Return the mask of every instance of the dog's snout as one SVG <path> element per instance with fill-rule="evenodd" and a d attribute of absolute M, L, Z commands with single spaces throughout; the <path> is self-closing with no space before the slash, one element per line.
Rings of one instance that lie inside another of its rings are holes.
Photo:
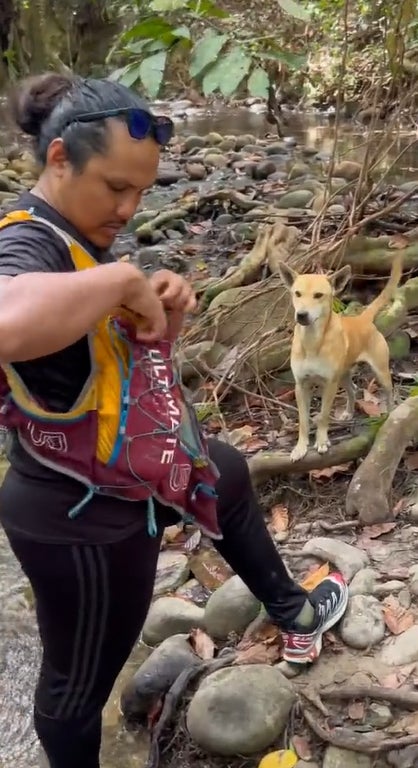
<path fill-rule="evenodd" d="M 296 321 L 302 325 L 308 325 L 310 321 L 310 317 L 308 312 L 306 311 L 298 311 L 296 315 Z"/>

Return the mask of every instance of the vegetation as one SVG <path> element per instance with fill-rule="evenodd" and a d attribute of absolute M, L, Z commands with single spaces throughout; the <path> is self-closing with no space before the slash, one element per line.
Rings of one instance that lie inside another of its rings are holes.
<path fill-rule="evenodd" d="M 279 87 L 284 100 L 303 99 L 334 102 L 344 69 L 343 88 L 345 100 L 356 99 L 371 86 L 383 88 L 381 98 L 388 95 L 392 100 L 418 72 L 418 25 L 417 0 L 403 0 L 399 3 L 382 0 L 250 0 L 245 4 L 235 0 L 74 0 L 3 0 L 0 6 L 0 82 L 49 68 L 71 68 L 82 73 L 108 73 L 130 85 L 139 84 L 151 98 L 192 87 L 206 97 L 214 96 L 227 98 L 249 96 L 267 98 L 270 86 Z"/>

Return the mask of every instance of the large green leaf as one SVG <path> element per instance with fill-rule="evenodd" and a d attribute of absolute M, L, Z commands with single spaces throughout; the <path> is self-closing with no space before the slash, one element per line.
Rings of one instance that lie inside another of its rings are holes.
<path fill-rule="evenodd" d="M 285 64 L 289 69 L 300 70 L 306 66 L 307 58 L 305 54 L 297 54 L 286 51 L 273 50 L 266 52 L 256 54 L 258 58 L 266 60 L 276 60 Z"/>
<path fill-rule="evenodd" d="M 252 71 L 247 83 L 248 90 L 251 96 L 265 98 L 267 98 L 268 94 L 269 84 L 269 79 L 267 74 L 264 69 L 260 67 L 256 67 Z"/>
<path fill-rule="evenodd" d="M 208 29 L 200 39 L 196 43 L 193 48 L 192 56 L 190 66 L 190 74 L 193 78 L 198 76 L 207 66 L 215 61 L 222 48 L 228 39 L 227 35 L 220 34 L 214 30 Z"/>
<path fill-rule="evenodd" d="M 302 5 L 298 3 L 293 0 L 278 0 L 278 2 L 281 7 L 286 13 L 295 18 L 306 22 L 310 20 L 310 13 Z"/>
<path fill-rule="evenodd" d="M 248 73 L 250 69 L 252 61 L 251 57 L 247 56 L 244 51 L 240 46 L 234 46 L 222 59 L 223 71 L 223 75 L 220 81 L 219 89 L 224 97 L 228 97 L 234 94 L 244 78 Z"/>
<path fill-rule="evenodd" d="M 188 4 L 188 0 L 152 0 L 149 6 L 151 10 L 158 12 L 170 12 L 186 8 Z"/>
<path fill-rule="evenodd" d="M 173 26 L 162 18 L 157 16 L 153 16 L 140 22 L 123 34 L 121 38 L 122 42 L 128 42 L 135 39 L 148 38 L 156 39 L 160 38 L 164 35 L 173 34 Z"/>
<path fill-rule="evenodd" d="M 120 82 L 128 88 L 132 86 L 141 79 L 140 72 L 140 64 L 136 63 L 133 63 L 113 71 L 109 77 L 110 80 Z"/>
<path fill-rule="evenodd" d="M 209 68 L 204 77 L 202 83 L 203 92 L 205 96 L 210 95 L 220 88 L 220 84 L 222 80 L 224 71 L 223 66 L 223 59 L 218 58 L 216 62 Z"/>
<path fill-rule="evenodd" d="M 229 13 L 215 4 L 212 0 L 189 0 L 188 7 L 190 11 L 204 17 L 223 18 L 225 19 L 230 17 Z"/>
<path fill-rule="evenodd" d="M 156 98 L 159 92 L 163 80 L 167 56 L 167 51 L 162 51 L 145 58 L 139 66 L 139 75 L 142 83 L 150 98 Z"/>

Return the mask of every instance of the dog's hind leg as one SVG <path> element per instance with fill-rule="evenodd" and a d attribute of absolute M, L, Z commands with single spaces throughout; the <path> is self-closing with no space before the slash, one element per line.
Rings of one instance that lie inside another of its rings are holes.
<path fill-rule="evenodd" d="M 346 392 L 347 398 L 346 408 L 344 410 L 341 414 L 340 419 L 342 421 L 350 420 L 354 417 L 355 401 L 355 391 L 350 370 L 344 376 L 341 382 L 342 386 Z"/>
<path fill-rule="evenodd" d="M 389 350 L 386 340 L 380 332 L 376 328 L 376 332 L 373 336 L 373 342 L 369 347 L 367 354 L 362 355 L 361 359 L 366 362 L 372 369 L 379 383 L 383 387 L 386 403 L 386 410 L 389 411 L 393 408 L 393 387 L 389 364 L 390 357 Z"/>

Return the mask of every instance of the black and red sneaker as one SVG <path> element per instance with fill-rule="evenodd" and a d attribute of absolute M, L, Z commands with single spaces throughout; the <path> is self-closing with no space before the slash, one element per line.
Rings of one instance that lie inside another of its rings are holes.
<path fill-rule="evenodd" d="M 315 617 L 311 626 L 305 627 L 295 624 L 291 630 L 281 631 L 284 643 L 283 658 L 287 662 L 305 664 L 315 661 L 321 652 L 323 635 L 340 621 L 346 610 L 348 602 L 348 586 L 342 574 L 336 572 L 330 574 L 313 590 L 309 594 L 309 601 L 315 609 Z"/>

